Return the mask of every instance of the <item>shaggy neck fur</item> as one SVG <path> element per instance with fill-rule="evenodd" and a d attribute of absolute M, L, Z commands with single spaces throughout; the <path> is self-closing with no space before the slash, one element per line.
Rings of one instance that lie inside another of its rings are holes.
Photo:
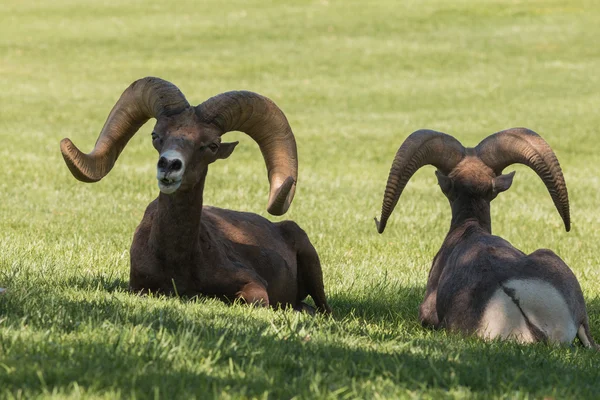
<path fill-rule="evenodd" d="M 451 232 L 462 225 L 469 220 L 476 220 L 484 230 L 491 234 L 491 225 L 490 202 L 481 198 L 465 197 L 467 196 L 456 199 L 451 203 L 452 213 L 452 218 L 450 232 Z"/>

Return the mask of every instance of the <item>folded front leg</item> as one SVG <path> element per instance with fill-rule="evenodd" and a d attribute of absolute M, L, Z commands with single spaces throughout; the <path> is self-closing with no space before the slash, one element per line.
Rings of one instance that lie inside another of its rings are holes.
<path fill-rule="evenodd" d="M 268 307 L 269 305 L 269 299 L 268 294 L 265 287 L 259 283 L 252 281 L 245 284 L 236 294 L 236 298 L 243 299 L 246 303 L 259 306 Z"/>

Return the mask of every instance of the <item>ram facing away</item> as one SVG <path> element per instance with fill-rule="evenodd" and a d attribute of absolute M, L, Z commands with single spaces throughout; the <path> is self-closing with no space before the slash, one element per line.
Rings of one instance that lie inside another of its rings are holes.
<path fill-rule="evenodd" d="M 570 227 L 569 203 L 565 181 L 558 161 L 550 146 L 536 133 L 524 128 L 514 128 L 491 135 L 474 148 L 466 148 L 455 138 L 446 134 L 429 130 L 420 130 L 410 135 L 400 147 L 393 162 L 385 191 L 380 222 L 376 221 L 379 234 L 384 231 L 387 221 L 408 181 L 415 172 L 425 164 L 437 167 L 436 175 L 442 191 L 450 202 L 452 217 L 449 231 L 439 251 L 435 257 L 429 274 L 424 302 L 420 305 L 419 316 L 422 325 L 471 334 L 487 339 L 512 339 L 525 343 L 538 342 L 571 343 L 576 335 L 585 347 L 597 347 L 591 336 L 583 295 L 578 281 L 568 266 L 552 251 L 544 249 L 526 255 L 505 240 L 491 233 L 490 203 L 499 193 L 508 189 L 512 184 L 514 172 L 502 176 L 502 171 L 511 164 L 520 163 L 531 167 L 544 182 L 568 231 Z"/>
<path fill-rule="evenodd" d="M 221 143 L 221 135 L 231 131 L 242 131 L 257 142 L 265 160 L 270 184 L 268 211 L 275 216 L 286 212 L 294 196 L 298 165 L 295 139 L 285 115 L 272 101 L 258 94 L 244 91 L 227 92 L 216 96 L 195 107 L 191 106 L 177 87 L 161 79 L 149 77 L 134 82 L 127 88 L 111 111 L 92 152 L 84 155 L 68 138 L 61 141 L 61 152 L 74 178 L 84 182 L 96 182 L 109 173 L 127 143 L 144 123 L 151 118 L 157 119 L 152 135 L 152 142 L 159 155 L 157 166 L 157 178 L 160 191 L 158 198 L 150 203 L 135 233 L 131 248 L 130 289 L 136 292 L 154 292 L 192 296 L 199 295 L 214 296 L 228 301 L 241 299 L 248 303 L 313 311 L 303 300 L 310 294 L 320 312 L 330 312 L 324 291 L 321 265 L 317 253 L 302 229 L 292 221 L 272 223 L 259 215 L 203 206 L 203 192 L 209 164 L 229 156 L 238 143 Z"/>

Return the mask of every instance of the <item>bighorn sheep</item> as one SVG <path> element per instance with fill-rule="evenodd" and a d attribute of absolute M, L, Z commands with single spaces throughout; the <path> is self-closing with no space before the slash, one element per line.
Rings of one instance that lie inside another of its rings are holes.
<path fill-rule="evenodd" d="M 124 92 L 110 113 L 92 152 L 84 155 L 67 137 L 61 141 L 61 151 L 67 165 L 74 177 L 83 182 L 96 182 L 108 174 L 126 144 L 149 118 L 157 119 L 152 135 L 152 142 L 159 155 L 157 166 L 159 196 L 148 206 L 141 222 L 136 230 L 130 252 L 130 290 L 137 292 L 154 292 L 192 296 L 197 295 L 213 296 L 226 300 L 241 299 L 248 303 L 313 311 L 303 300 L 310 293 L 320 312 L 330 313 L 324 290 L 321 265 L 316 251 L 303 230 L 291 220 L 273 224 L 259 215 L 203 206 L 203 191 L 209 163 L 229 157 L 238 142 L 222 144 L 220 136 L 231 131 L 243 131 L 257 142 L 265 160 L 270 184 L 270 192 L 267 210 L 274 215 L 284 215 L 293 199 L 297 177 L 297 154 L 295 138 L 284 114 L 271 100 L 256 93 L 241 91 L 222 93 L 195 107 L 191 106 L 178 88 L 169 82 L 148 76 L 131 84 Z"/>
<path fill-rule="evenodd" d="M 431 130 L 419 130 L 410 135 L 400 147 L 392 164 L 384 196 L 380 222 L 376 221 L 379 234 L 384 231 L 388 219 L 409 179 L 423 165 L 432 165 L 437 168 L 436 175 L 442 191 L 450 202 L 452 213 L 450 229 L 439 251 L 435 257 L 429 274 L 425 297 L 419 311 L 419 319 L 423 325 L 471 334 L 488 339 L 512 339 L 525 343 L 541 341 L 555 343 L 571 343 L 576 335 L 585 347 L 597 347 L 590 333 L 583 295 L 576 277 L 565 263 L 550 250 L 542 249 L 526 255 L 501 238 L 491 234 L 490 202 L 499 194 L 511 187 L 514 172 L 502 176 L 502 170 L 516 162 L 533 168 L 545 184 L 568 232 L 570 228 L 569 202 L 564 178 L 556 156 L 548 144 L 536 132 L 523 128 L 514 128 L 491 135 L 474 148 L 466 148 L 452 136 Z"/>

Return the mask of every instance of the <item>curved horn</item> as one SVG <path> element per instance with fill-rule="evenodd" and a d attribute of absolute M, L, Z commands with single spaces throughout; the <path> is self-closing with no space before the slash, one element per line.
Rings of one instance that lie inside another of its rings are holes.
<path fill-rule="evenodd" d="M 517 163 L 526 165 L 533 169 L 545 184 L 564 223 L 566 231 L 570 231 L 570 216 L 568 194 L 562 170 L 555 154 L 547 142 L 535 132 L 525 128 L 511 128 L 491 135 L 478 144 L 475 150 L 477 155 L 484 163 L 494 170 L 496 175 L 500 175 L 505 167 Z"/>
<path fill-rule="evenodd" d="M 84 182 L 96 182 L 103 178 L 113 167 L 119 155 L 127 143 L 144 123 L 151 118 L 157 118 L 162 115 L 175 115 L 190 106 L 178 88 L 169 82 L 153 77 L 146 77 L 132 83 L 123 93 L 111 111 L 97 140 L 94 148 L 88 155 L 82 152 L 67 138 L 63 139 L 60 144 L 62 154 L 68 167 L 75 178 Z"/>
<path fill-rule="evenodd" d="M 240 131 L 246 133 L 257 142 L 263 155 L 267 169 L 270 188 L 267 211 L 274 215 L 283 215 L 288 209 L 294 196 L 298 172 L 298 165 L 296 143 L 292 130 L 283 112 L 269 99 L 256 93 L 245 91 L 225 92 L 212 98 L 197 106 L 197 113 L 204 122 L 215 124 L 222 130 L 222 134 L 232 131 Z"/>
<path fill-rule="evenodd" d="M 465 149 L 461 143 L 453 137 L 444 133 L 431 130 L 418 130 L 410 135 L 401 146 L 397 152 L 390 170 L 383 201 L 380 222 L 375 219 L 379 233 L 383 233 L 388 219 L 396 205 L 402 192 L 412 175 L 420 168 L 425 165 L 433 165 L 446 175 L 461 161 L 465 154 Z"/>

